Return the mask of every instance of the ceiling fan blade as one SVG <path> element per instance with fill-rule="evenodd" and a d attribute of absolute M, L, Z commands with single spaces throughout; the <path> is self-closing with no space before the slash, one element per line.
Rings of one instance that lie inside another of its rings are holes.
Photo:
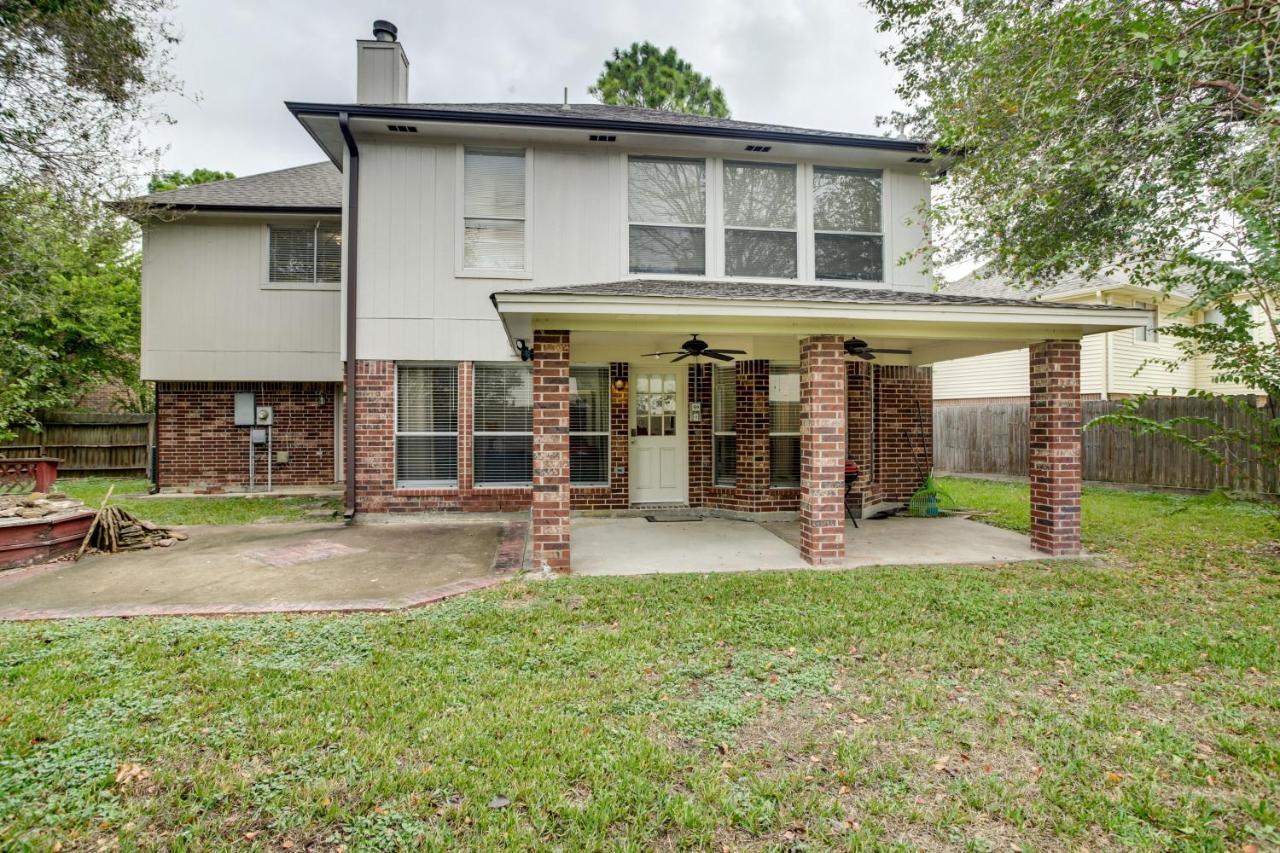
<path fill-rule="evenodd" d="M 864 349 L 856 352 L 855 355 L 860 358 L 867 361 L 874 360 L 876 357 L 874 353 L 869 350 Z"/>
<path fill-rule="evenodd" d="M 677 355 L 685 352 L 682 349 L 681 351 L 677 351 L 659 352 L 643 354 L 641 357 L 659 357 L 667 355 Z"/>
<path fill-rule="evenodd" d="M 868 352 L 893 354 L 911 354 L 913 350 L 901 349 L 895 349 L 876 348 L 872 349 L 869 349 Z"/>
<path fill-rule="evenodd" d="M 747 351 L 732 349 L 726 349 L 716 347 L 718 348 L 714 348 L 715 351 L 726 354 L 741 355 L 747 354 Z"/>
<path fill-rule="evenodd" d="M 672 359 L 671 363 L 675 363 L 683 360 L 686 358 L 690 357 L 691 353 L 685 352 Z"/>
<path fill-rule="evenodd" d="M 713 350 L 704 350 L 701 355 L 721 361 L 733 361 L 733 357 L 724 353 L 723 351 Z"/>

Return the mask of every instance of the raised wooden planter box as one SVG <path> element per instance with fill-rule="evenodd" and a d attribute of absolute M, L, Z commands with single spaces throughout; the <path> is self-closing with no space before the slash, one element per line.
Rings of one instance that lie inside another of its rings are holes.
<path fill-rule="evenodd" d="M 0 569 L 12 568 L 49 560 L 71 551 L 76 550 L 87 533 L 95 514 L 95 510 L 87 508 L 69 510 L 35 519 L 12 518 L 0 519 Z"/>

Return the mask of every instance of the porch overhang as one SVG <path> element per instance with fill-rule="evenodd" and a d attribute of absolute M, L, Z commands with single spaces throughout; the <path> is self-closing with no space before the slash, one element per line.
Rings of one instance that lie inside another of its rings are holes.
<path fill-rule="evenodd" d="M 822 334 L 855 335 L 878 347 L 910 349 L 911 354 L 884 358 L 883 362 L 921 366 L 944 360 L 1021 348 L 1043 340 L 1077 340 L 1087 335 L 1139 327 L 1150 322 L 1150 310 L 874 289 L 832 285 L 798 285 L 638 279 L 612 283 L 501 291 L 490 295 L 514 348 L 519 340 L 531 341 L 534 328 L 582 332 L 585 339 L 608 340 L 621 345 L 630 337 L 642 348 L 664 335 L 717 334 L 719 345 L 766 348 L 773 358 L 806 336 Z"/>

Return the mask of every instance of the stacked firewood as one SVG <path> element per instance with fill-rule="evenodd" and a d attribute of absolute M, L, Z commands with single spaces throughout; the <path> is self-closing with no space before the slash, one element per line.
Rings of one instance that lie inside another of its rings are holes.
<path fill-rule="evenodd" d="M 169 547 L 179 541 L 187 539 L 187 535 L 179 531 L 172 531 L 148 521 L 140 520 L 121 507 L 108 505 L 99 510 L 81 547 L 81 553 L 89 547 L 103 552 L 112 553 L 146 549 L 154 546 Z"/>

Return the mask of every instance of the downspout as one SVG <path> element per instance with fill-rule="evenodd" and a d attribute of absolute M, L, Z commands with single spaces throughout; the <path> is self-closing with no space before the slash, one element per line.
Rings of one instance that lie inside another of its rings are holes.
<path fill-rule="evenodd" d="M 359 174 L 359 149 L 350 129 L 348 112 L 339 112 L 338 123 L 349 154 L 346 250 L 346 299 L 345 308 L 346 326 L 345 401 L 344 457 L 344 518 L 352 519 L 356 511 L 356 428 L 356 348 L 357 274 Z"/>

